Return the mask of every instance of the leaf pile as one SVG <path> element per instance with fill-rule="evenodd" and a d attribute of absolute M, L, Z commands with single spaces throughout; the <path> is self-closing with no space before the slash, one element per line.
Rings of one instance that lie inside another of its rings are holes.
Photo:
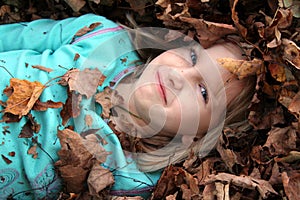
<path fill-rule="evenodd" d="M 212 45 L 221 37 L 234 42 L 238 41 L 248 59 L 247 61 L 237 61 L 224 58 L 217 61 L 240 78 L 255 74 L 257 77 L 256 90 L 250 106 L 248 120 L 253 128 L 244 130 L 239 127 L 225 127 L 216 149 L 208 157 L 201 159 L 191 153 L 190 157 L 184 162 L 175 166 L 170 166 L 165 169 L 156 189 L 153 193 L 152 199 L 285 199 L 293 200 L 300 199 L 300 113 L 300 25 L 300 3 L 296 0 L 164 0 L 143 0 L 139 1 L 127 0 L 59 0 L 37 1 L 5 0 L 0 5 L 0 23 L 27 21 L 42 18 L 62 19 L 67 17 L 78 16 L 88 12 L 99 14 L 126 24 L 130 24 L 126 19 L 124 13 L 130 13 L 140 26 L 160 26 L 178 30 L 197 40 L 206 48 Z M 25 113 L 26 109 L 22 109 L 15 114 Z M 82 95 L 89 96 L 89 92 Z M 74 113 L 66 110 L 65 113 Z M 7 119 L 14 120 L 8 116 Z"/>

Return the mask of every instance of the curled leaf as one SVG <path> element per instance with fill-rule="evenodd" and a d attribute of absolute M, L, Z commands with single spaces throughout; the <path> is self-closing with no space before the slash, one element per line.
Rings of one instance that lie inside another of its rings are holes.
<path fill-rule="evenodd" d="M 199 41 L 204 48 L 207 48 L 211 46 L 218 40 L 227 35 L 237 33 L 237 29 L 235 28 L 231 25 L 211 22 L 201 19 L 192 18 L 184 17 L 180 17 L 180 21 L 186 22 L 192 25 L 196 30 Z"/>
<path fill-rule="evenodd" d="M 35 81 L 36 82 L 32 82 L 25 80 L 21 80 L 16 78 L 12 78 L 10 81 L 10 85 L 13 89 L 13 93 L 11 94 L 6 102 L 7 106 L 4 110 L 5 113 L 9 113 L 20 116 L 21 117 L 28 114 L 28 113 L 32 108 L 38 99 L 45 88 L 45 86 L 39 82 Z"/>

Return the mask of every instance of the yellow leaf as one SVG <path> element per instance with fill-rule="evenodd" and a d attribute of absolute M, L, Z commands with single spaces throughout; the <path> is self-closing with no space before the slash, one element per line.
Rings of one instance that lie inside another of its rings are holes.
<path fill-rule="evenodd" d="M 217 59 L 217 61 L 221 66 L 225 68 L 229 71 L 234 74 L 240 79 L 253 75 L 258 74 L 261 72 L 262 72 L 263 67 L 263 63 L 261 60 L 255 59 L 251 61 L 242 60 L 238 60 L 230 58 L 221 58 Z"/>
<path fill-rule="evenodd" d="M 27 115 L 30 110 L 31 110 L 33 106 L 40 96 L 43 91 L 45 87 L 44 85 L 39 82 L 35 81 L 36 82 L 32 82 L 25 80 L 21 80 L 16 78 L 12 78 L 10 81 L 10 86 L 13 90 L 13 92 L 9 97 L 6 103 L 8 105 L 7 106 L 4 111 L 6 113 L 10 113 L 22 117 L 23 115 Z"/>

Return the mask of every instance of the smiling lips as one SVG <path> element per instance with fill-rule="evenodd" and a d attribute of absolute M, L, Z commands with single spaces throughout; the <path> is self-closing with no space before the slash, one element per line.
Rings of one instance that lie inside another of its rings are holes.
<path fill-rule="evenodd" d="M 158 87 L 159 92 L 163 99 L 165 104 L 167 104 L 167 101 L 165 88 L 160 77 L 160 75 L 157 71 L 157 74 L 158 84 L 159 82 Z"/>

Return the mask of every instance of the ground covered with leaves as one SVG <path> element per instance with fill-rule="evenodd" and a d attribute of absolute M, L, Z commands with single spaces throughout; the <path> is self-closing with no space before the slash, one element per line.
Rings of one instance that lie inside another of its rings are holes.
<path fill-rule="evenodd" d="M 94 13 L 105 16 L 110 19 L 129 25 L 125 14 L 130 13 L 139 26 L 159 26 L 178 30 L 197 40 L 205 47 L 211 46 L 215 41 L 228 35 L 236 35 L 241 40 L 241 44 L 245 54 L 249 58 L 248 62 L 238 62 L 234 63 L 222 60 L 219 62 L 241 78 L 250 74 L 256 74 L 257 78 L 256 90 L 249 108 L 250 113 L 248 119 L 253 128 L 246 131 L 235 128 L 225 128 L 216 148 L 207 158 L 200 158 L 192 154 L 185 162 L 165 169 L 157 187 L 153 192 L 152 199 L 234 199 L 286 199 L 293 200 L 300 199 L 300 66 L 300 2 L 296 0 L 171 0 L 49 0 L 42 1 L 33 0 L 1 0 L 0 5 L 0 24 L 37 20 L 43 18 L 62 19 L 87 13 Z M 61 198 L 75 199 L 78 194 L 62 194 Z M 76 187 L 73 191 L 81 191 Z"/>

